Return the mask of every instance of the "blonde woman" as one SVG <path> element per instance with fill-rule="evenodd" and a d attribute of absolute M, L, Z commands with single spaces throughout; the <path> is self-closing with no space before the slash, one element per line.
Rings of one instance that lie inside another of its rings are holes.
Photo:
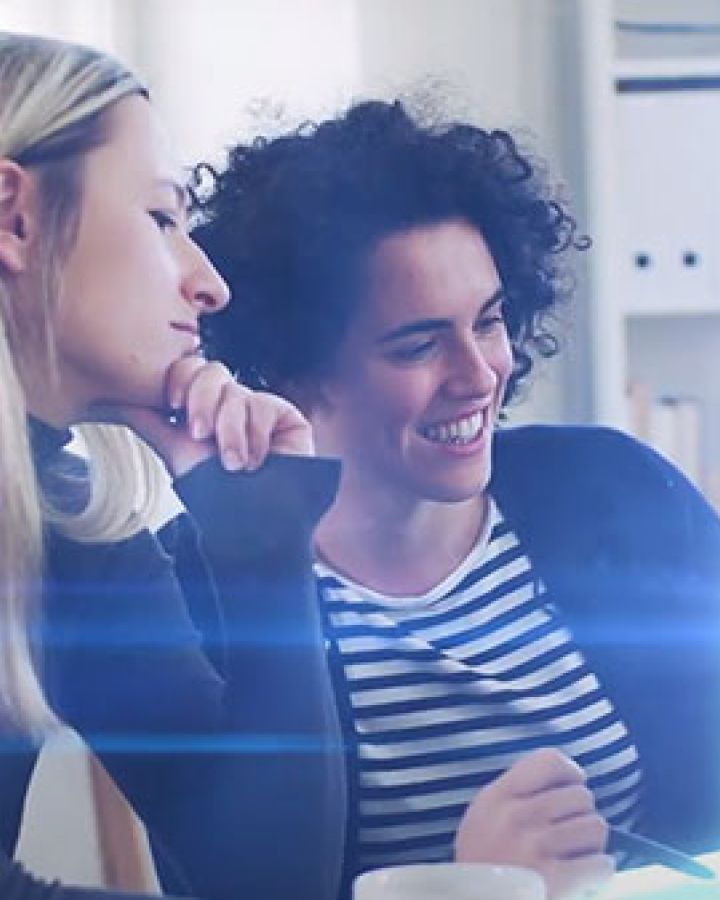
<path fill-rule="evenodd" d="M 307 561 L 309 530 L 331 498 L 336 472 L 326 462 L 275 457 L 259 468 L 269 450 L 293 455 L 312 452 L 308 425 L 289 403 L 267 394 L 253 394 L 200 354 L 199 320 L 227 304 L 227 288 L 186 232 L 184 191 L 169 145 L 140 83 L 117 62 L 88 48 L 6 33 L 0 35 L 0 463 L 0 719 L 6 737 L 0 757 L 0 847 L 12 854 L 23 800 L 41 738 L 60 718 L 82 732 L 149 828 L 165 885 L 213 899 L 245 896 L 330 898 L 335 894 L 343 795 L 339 762 L 335 758 L 335 724 Z M 163 463 L 188 511 L 155 536 L 147 528 L 164 477 Z M 69 427 L 82 424 L 89 464 L 68 454 Z"/>

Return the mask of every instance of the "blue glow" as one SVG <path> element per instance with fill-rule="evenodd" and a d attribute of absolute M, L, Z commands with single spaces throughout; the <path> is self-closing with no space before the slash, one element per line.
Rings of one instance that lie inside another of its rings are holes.
<path fill-rule="evenodd" d="M 296 734 L 212 734 L 200 735 L 189 733 L 174 733 L 160 734 L 147 732 L 134 734 L 115 733 L 103 734 L 83 734 L 83 740 L 95 751 L 102 753 L 180 754 L 269 755 L 311 755 L 319 753 L 325 754 L 330 751 L 343 752 L 343 745 L 338 742 L 330 742 L 324 737 Z M 29 740 L 20 736 L 4 736 L 0 742 L 0 753 L 15 753 L 29 750 Z M 77 752 L 77 744 L 68 741 L 68 752 Z"/>

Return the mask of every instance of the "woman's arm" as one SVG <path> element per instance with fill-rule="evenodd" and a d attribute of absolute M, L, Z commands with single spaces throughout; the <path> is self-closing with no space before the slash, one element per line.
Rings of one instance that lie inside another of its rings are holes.
<path fill-rule="evenodd" d="M 217 821 L 212 855 L 236 865 L 243 855 L 241 882 L 248 896 L 333 898 L 337 891 L 345 822 L 344 760 L 328 671 L 310 554 L 312 528 L 333 497 L 339 467 L 326 459 L 273 456 L 257 472 L 242 475 L 226 473 L 216 459 L 200 465 L 177 483 L 178 492 L 199 527 L 203 551 L 220 595 L 227 633 L 227 714 L 232 732 L 239 737 L 243 771 L 240 821 L 236 809 L 207 810 Z"/>
<path fill-rule="evenodd" d="M 242 897 L 335 899 L 344 827 L 343 765 L 309 560 L 309 538 L 313 523 L 329 501 L 337 473 L 328 461 L 275 458 L 254 474 L 227 473 L 214 459 L 201 464 L 176 484 L 199 528 L 203 552 L 185 572 L 184 588 L 211 575 L 223 609 L 226 665 L 222 678 L 209 663 L 177 579 L 175 563 L 146 532 L 127 542 L 100 547 L 56 541 L 50 559 L 57 583 L 47 600 L 48 678 L 53 700 L 64 717 L 85 737 L 147 825 L 156 848 L 161 848 L 186 879 L 185 889 L 213 900 Z M 171 878 L 166 885 L 176 890 L 182 882 Z"/>
<path fill-rule="evenodd" d="M 343 762 L 310 562 L 310 537 L 313 526 L 331 500 L 338 479 L 334 464 L 308 459 L 274 459 L 258 470 L 269 452 L 311 453 L 311 429 L 298 411 L 283 399 L 239 386 L 221 365 L 194 358 L 177 361 L 167 372 L 166 395 L 180 419 L 173 425 L 158 411 L 134 407 L 116 413 L 156 449 L 176 479 L 177 490 L 198 525 L 203 551 L 195 560 L 199 582 L 210 573 L 224 618 L 225 664 L 222 679 L 211 663 L 187 608 L 193 574 L 183 560 L 167 557 L 148 533 L 123 544 L 75 549 L 86 556 L 85 584 L 78 589 L 75 564 L 64 575 L 72 594 L 56 606 L 87 634 L 64 649 L 62 629 L 56 635 L 66 686 L 59 694 L 59 708 L 90 743 L 149 828 L 156 849 L 160 843 L 187 878 L 190 890 L 212 900 L 259 896 L 266 900 L 334 900 L 337 891 L 344 826 Z"/>

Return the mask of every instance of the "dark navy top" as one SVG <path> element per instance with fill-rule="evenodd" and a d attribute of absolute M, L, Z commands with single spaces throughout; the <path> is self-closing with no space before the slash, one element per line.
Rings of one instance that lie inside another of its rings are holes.
<path fill-rule="evenodd" d="M 335 900 L 344 826 L 344 774 L 310 562 L 310 533 L 332 496 L 337 480 L 337 465 L 326 460 L 274 457 L 253 474 L 227 473 L 215 459 L 199 465 L 175 484 L 189 515 L 182 514 L 156 536 L 147 531 L 117 543 L 82 544 L 49 529 L 41 640 L 45 684 L 54 709 L 93 749 L 148 828 L 165 889 L 215 900 L 249 897 Z M 6 737 L 0 757 L 0 845 L 10 854 L 17 838 L 21 806 L 37 752 L 27 741 Z M 45 488 L 70 505 L 84 492 L 82 467 L 62 449 L 69 435 L 33 423 L 33 442 L 38 471 Z"/>

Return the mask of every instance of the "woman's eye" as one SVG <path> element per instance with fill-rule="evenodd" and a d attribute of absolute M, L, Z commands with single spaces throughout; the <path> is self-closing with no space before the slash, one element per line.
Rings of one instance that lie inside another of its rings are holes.
<path fill-rule="evenodd" d="M 401 362 L 410 362 L 419 361 L 427 358 L 434 352 L 436 345 L 436 340 L 428 340 L 421 343 L 398 347 L 393 352 L 393 358 Z"/>
<path fill-rule="evenodd" d="M 161 231 L 177 228 L 178 227 L 178 223 L 175 217 L 171 214 L 162 210 L 150 210 L 149 214 Z"/>
<path fill-rule="evenodd" d="M 485 334 L 494 331 L 499 326 L 504 326 L 505 322 L 504 318 L 501 314 L 485 317 L 476 322 L 475 327 L 476 333 Z"/>

